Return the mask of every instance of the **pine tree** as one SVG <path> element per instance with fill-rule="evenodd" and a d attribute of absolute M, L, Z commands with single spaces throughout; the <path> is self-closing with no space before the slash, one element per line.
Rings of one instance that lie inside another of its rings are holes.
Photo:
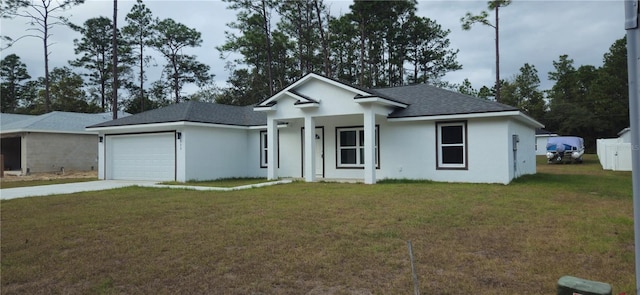
<path fill-rule="evenodd" d="M 31 78 L 27 71 L 26 65 L 20 61 L 20 57 L 14 54 L 8 55 L 0 61 L 0 98 L 0 112 L 7 113 L 16 113 L 20 103 L 23 85 L 21 85 L 23 81 Z"/>

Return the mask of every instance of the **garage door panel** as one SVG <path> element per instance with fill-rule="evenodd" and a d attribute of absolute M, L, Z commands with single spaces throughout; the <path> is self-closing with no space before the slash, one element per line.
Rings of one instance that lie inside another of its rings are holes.
<path fill-rule="evenodd" d="M 158 133 L 154 134 L 144 134 L 121 136 L 114 136 L 110 138 L 111 142 L 111 174 L 113 179 L 140 180 L 154 180 L 163 181 L 175 179 L 175 142 L 173 133 Z"/>

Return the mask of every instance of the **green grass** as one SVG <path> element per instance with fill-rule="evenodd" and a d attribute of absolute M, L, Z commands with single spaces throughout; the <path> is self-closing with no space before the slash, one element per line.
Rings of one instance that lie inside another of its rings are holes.
<path fill-rule="evenodd" d="M 174 185 L 202 186 L 213 187 L 234 187 L 255 184 L 262 183 L 271 181 L 264 178 L 225 178 L 221 179 L 202 181 L 198 181 L 176 182 L 177 181 L 164 182 L 161 184 Z"/>
<path fill-rule="evenodd" d="M 37 186 L 58 184 L 62 184 L 79 182 L 94 181 L 99 180 L 96 178 L 62 178 L 60 179 L 34 180 L 22 181 L 4 181 L 0 182 L 0 188 L 4 189 L 9 188 L 28 187 L 33 186 Z"/>
<path fill-rule="evenodd" d="M 406 241 L 412 241 L 421 291 L 425 294 L 555 294 L 557 280 L 565 274 L 611 283 L 615 293 L 635 294 L 631 173 L 602 171 L 592 159 L 580 165 L 539 165 L 539 174 L 522 178 L 509 185 L 393 181 L 376 185 L 329 183 L 296 183 L 230 192 L 205 192 L 137 187 L 43 198 L 18 199 L 1 202 L 1 294 L 60 293 L 118 294 L 122 293 L 297 294 L 408 294 L 414 292 Z"/>

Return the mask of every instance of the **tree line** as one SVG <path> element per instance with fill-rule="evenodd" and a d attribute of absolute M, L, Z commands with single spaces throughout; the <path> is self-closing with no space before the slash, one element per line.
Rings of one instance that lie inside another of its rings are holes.
<path fill-rule="evenodd" d="M 461 69 L 461 65 L 456 61 L 458 50 L 450 49 L 449 33 L 433 20 L 416 15 L 417 0 L 395 1 L 354 1 L 349 12 L 338 17 L 332 16 L 324 3 L 320 0 L 278 1 L 225 0 L 231 9 L 237 11 L 237 21 L 227 25 L 236 32 L 226 32 L 225 43 L 217 47 L 222 58 L 231 53 L 239 53 L 242 57 L 229 63 L 229 87 L 220 94 L 219 101 L 232 104 L 247 105 L 258 102 L 310 72 L 314 72 L 361 87 L 384 87 L 420 83 L 435 83 L 448 72 Z"/>
<path fill-rule="evenodd" d="M 540 78 L 535 66 L 525 63 L 520 69 L 519 73 L 510 78 L 501 80 L 502 103 L 517 107 L 521 110 L 545 125 L 545 129 L 561 135 L 579 136 L 585 138 L 585 146 L 589 152 L 594 152 L 596 139 L 616 137 L 618 132 L 629 126 L 629 105 L 626 36 L 614 42 L 603 56 L 603 65 L 599 67 L 591 65 L 582 65 L 576 68 L 573 60 L 567 55 L 561 55 L 553 64 L 554 70 L 548 73 L 548 78 L 556 83 L 548 90 L 540 90 Z M 456 90 L 463 93 L 483 98 L 491 98 L 495 92 L 495 87 L 484 86 L 476 90 L 467 79 Z"/>
<path fill-rule="evenodd" d="M 213 84 L 208 65 L 199 62 L 196 56 L 183 54 L 181 49 L 200 46 L 202 41 L 200 32 L 170 19 L 158 20 L 142 1 L 138 0 L 126 17 L 126 26 L 117 29 L 118 49 L 118 85 L 126 90 L 124 99 L 125 110 L 134 113 L 187 99 L 209 100 L 227 104 L 246 105 L 256 103 L 311 71 L 363 87 L 383 87 L 417 83 L 436 82 L 449 71 L 462 68 L 456 61 L 457 50 L 449 49 L 448 31 L 431 19 L 416 15 L 416 1 L 356 1 L 351 6 L 351 12 L 339 17 L 332 16 L 322 0 L 276 1 L 229 0 L 229 9 L 237 11 L 237 21 L 226 25 L 234 32 L 227 32 L 225 42 L 216 48 L 222 57 L 231 52 L 238 53 L 243 57 L 227 62 L 229 88 L 221 89 Z M 79 101 L 73 106 L 84 105 L 78 111 L 108 110 L 112 103 L 112 47 L 113 27 L 112 20 L 103 16 L 89 19 L 82 24 L 73 24 L 56 14 L 68 7 L 81 4 L 83 0 L 65 0 L 55 7 L 47 5 L 50 0 L 33 1 L 11 0 L 2 5 L 13 3 L 13 11 L 2 16 L 36 18 L 35 27 L 44 43 L 53 23 L 43 24 L 48 20 L 54 19 L 78 32 L 81 37 L 73 41 L 76 59 L 69 61 L 69 66 L 51 70 L 45 67 L 45 77 L 30 81 L 23 76 L 3 77 L 3 83 L 12 83 L 11 96 L 1 111 L 36 113 L 72 107 L 59 97 L 61 92 L 73 93 Z M 158 52 L 165 60 L 162 79 L 148 83 L 146 74 L 150 66 L 149 49 Z M 184 84 L 194 83 L 202 90 L 185 97 L 181 90 Z M 84 82 L 82 89 L 67 89 L 79 84 L 59 84 L 61 78 Z M 19 59 L 6 57 L 5 67 L 20 67 Z M 49 86 L 56 84 L 56 91 L 49 91 Z M 46 65 L 50 54 L 44 54 Z"/>
<path fill-rule="evenodd" d="M 213 80 L 209 66 L 198 61 L 196 56 L 183 53 L 183 49 L 202 45 L 201 33 L 169 18 L 163 20 L 154 17 L 142 0 L 137 1 L 125 18 L 126 25 L 115 30 L 117 42 L 117 88 L 113 88 L 114 25 L 111 19 L 103 16 L 88 19 L 82 24 L 70 23 L 60 12 L 73 5 L 82 4 L 82 0 L 53 1 L 49 0 L 32 1 L 10 0 L 3 3 L 3 18 L 16 17 L 27 18 L 31 23 L 31 28 L 35 33 L 19 37 L 35 37 L 41 39 L 45 46 L 44 62 L 45 66 L 45 76 L 32 80 L 19 56 L 12 54 L 3 58 L 1 66 L 2 92 L 2 103 L 0 111 L 7 112 L 39 114 L 54 110 L 61 110 L 81 112 L 105 112 L 111 110 L 114 89 L 122 88 L 126 90 L 126 96 L 117 99 L 124 100 L 125 112 L 136 113 L 185 100 L 182 90 L 185 84 L 193 83 L 206 90 Z M 79 33 L 81 37 L 73 40 L 76 59 L 69 61 L 69 65 L 48 71 L 49 48 L 47 40 L 54 25 L 64 25 Z M 151 59 L 149 49 L 158 52 L 165 60 L 161 78 L 147 85 L 147 74 Z M 2 37 L 9 45 L 16 41 L 7 36 Z"/>
<path fill-rule="evenodd" d="M 126 17 L 124 26 L 117 30 L 119 86 L 127 90 L 117 99 L 124 101 L 124 111 L 135 113 L 186 100 L 204 100 L 237 105 L 250 105 L 268 97 L 308 73 L 313 72 L 360 87 L 377 88 L 422 83 L 428 83 L 485 99 L 496 99 L 500 91 L 500 102 L 515 106 L 546 125 L 548 130 L 564 135 L 583 136 L 589 144 L 596 138 L 613 136 L 628 124 L 628 102 L 625 39 L 617 40 L 604 56 L 602 67 L 584 65 L 576 69 L 566 54 L 553 63 L 555 70 L 547 75 L 556 84 L 549 90 L 541 91 L 539 74 L 533 65 L 525 63 L 517 75 L 475 89 L 467 79 L 458 86 L 440 80 L 445 74 L 463 68 L 457 61 L 458 49 L 452 49 L 448 36 L 450 32 L 431 19 L 417 15 L 416 0 L 392 1 L 354 1 L 345 15 L 333 16 L 322 0 L 277 1 L 273 0 L 226 0 L 229 9 L 237 13 L 236 21 L 229 23 L 224 42 L 216 48 L 221 58 L 239 56 L 227 61 L 228 87 L 220 88 L 213 84 L 209 66 L 198 61 L 197 56 L 184 54 L 182 49 L 202 46 L 201 32 L 170 19 L 157 19 L 142 0 L 138 0 Z M 113 23 L 106 17 L 90 18 L 82 24 L 71 24 L 59 15 L 54 23 L 67 25 L 82 36 L 74 41 L 76 59 L 69 61 L 69 66 L 46 71 L 46 76 L 32 80 L 18 55 L 8 55 L 1 61 L 0 70 L 2 98 L 1 112 L 44 113 L 50 91 L 50 110 L 97 112 L 109 110 L 111 104 Z M 54 13 L 59 11 L 36 1 L 4 1 L 2 17 L 30 16 L 23 11 L 30 9 Z M 497 8 L 507 6 L 511 1 L 495 0 L 488 3 L 489 9 L 495 9 L 496 21 L 490 23 L 486 11 L 477 16 L 469 14 L 461 19 L 463 27 L 467 28 L 475 22 L 495 27 L 497 36 Z M 160 80 L 148 82 L 147 72 L 152 65 L 150 51 L 158 52 L 165 61 Z M 193 94 L 183 95 L 183 85 L 194 83 L 201 89 Z M 43 25 L 40 18 L 35 27 L 39 33 L 51 28 L 52 22 Z M 80 4 L 82 0 L 67 0 L 60 3 L 63 8 Z M 498 64 L 498 52 L 496 43 L 496 64 Z"/>

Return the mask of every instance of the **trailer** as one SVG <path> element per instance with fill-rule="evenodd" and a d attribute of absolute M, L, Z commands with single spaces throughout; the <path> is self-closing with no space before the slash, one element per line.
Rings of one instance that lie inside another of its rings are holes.
<path fill-rule="evenodd" d="M 584 153 L 584 141 L 582 137 L 568 136 L 561 136 L 557 137 L 551 137 L 548 139 L 546 156 L 549 164 L 554 163 L 582 163 L 582 157 Z"/>

